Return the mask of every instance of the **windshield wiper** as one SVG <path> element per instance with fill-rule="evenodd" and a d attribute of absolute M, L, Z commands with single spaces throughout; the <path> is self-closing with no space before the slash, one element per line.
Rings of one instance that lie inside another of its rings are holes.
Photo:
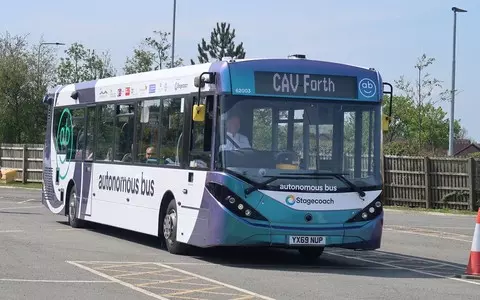
<path fill-rule="evenodd" d="M 322 172 L 318 172 L 316 173 L 282 173 L 280 174 L 285 174 L 301 176 L 317 177 L 318 176 L 332 176 L 338 179 L 343 182 L 347 185 L 354 191 L 358 193 L 361 198 L 365 197 L 366 193 L 360 188 L 344 176 L 347 174 L 340 173 Z"/>

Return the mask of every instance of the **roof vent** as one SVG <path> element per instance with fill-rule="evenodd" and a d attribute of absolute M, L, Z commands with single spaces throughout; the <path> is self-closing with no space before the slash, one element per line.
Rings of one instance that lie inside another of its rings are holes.
<path fill-rule="evenodd" d="M 305 59 L 306 57 L 306 55 L 302 54 L 292 54 L 294 55 L 289 55 L 288 58 L 291 59 Z"/>

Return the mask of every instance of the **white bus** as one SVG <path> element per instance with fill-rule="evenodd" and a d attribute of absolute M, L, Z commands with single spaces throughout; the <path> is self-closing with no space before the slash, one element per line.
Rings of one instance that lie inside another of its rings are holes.
<path fill-rule="evenodd" d="M 199 247 L 228 246 L 261 246 L 295 248 L 307 257 L 319 257 L 326 246 L 369 250 L 380 248 L 383 224 L 381 160 L 383 85 L 380 74 L 373 69 L 305 59 L 256 59 L 240 60 L 226 59 L 216 62 L 108 78 L 56 87 L 48 92 L 43 101 L 49 107 L 44 156 L 44 181 L 42 201 L 53 213 L 67 215 L 70 226 L 79 227 L 85 222 L 94 222 L 165 238 L 168 252 L 183 254 L 188 244 Z"/>

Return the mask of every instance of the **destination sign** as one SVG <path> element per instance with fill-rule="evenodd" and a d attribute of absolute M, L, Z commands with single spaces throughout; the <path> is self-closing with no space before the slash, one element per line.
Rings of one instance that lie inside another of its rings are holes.
<path fill-rule="evenodd" d="M 254 73 L 255 87 L 256 94 L 289 95 L 311 97 L 347 98 L 357 98 L 357 81 L 356 77 L 346 76 L 337 76 L 313 74 L 286 73 L 282 72 L 261 72 L 259 71 Z"/>

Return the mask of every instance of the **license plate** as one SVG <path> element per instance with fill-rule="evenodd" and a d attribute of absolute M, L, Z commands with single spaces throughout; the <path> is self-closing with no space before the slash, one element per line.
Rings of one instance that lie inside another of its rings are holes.
<path fill-rule="evenodd" d="M 326 239 L 325 237 L 321 236 L 289 236 L 289 244 L 292 245 L 325 245 Z"/>

